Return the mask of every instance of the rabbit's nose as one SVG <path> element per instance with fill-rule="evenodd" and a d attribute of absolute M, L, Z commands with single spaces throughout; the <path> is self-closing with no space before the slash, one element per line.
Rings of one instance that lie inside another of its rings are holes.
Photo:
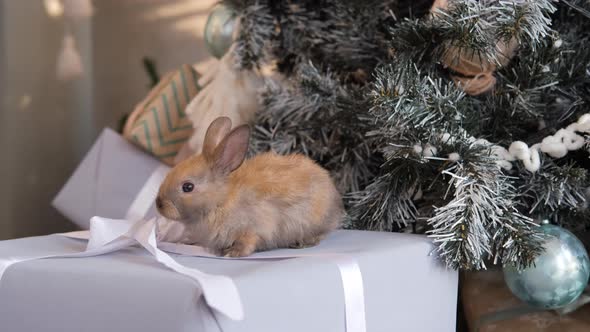
<path fill-rule="evenodd" d="M 163 206 L 162 199 L 158 196 L 156 199 L 156 205 L 158 209 L 161 209 Z"/>

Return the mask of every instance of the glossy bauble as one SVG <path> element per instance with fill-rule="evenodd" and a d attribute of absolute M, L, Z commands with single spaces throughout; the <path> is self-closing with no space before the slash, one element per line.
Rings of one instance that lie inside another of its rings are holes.
<path fill-rule="evenodd" d="M 590 273 L 590 262 L 587 252 L 579 239 L 566 229 L 544 222 L 540 227 L 547 236 L 544 245 L 545 251 L 536 258 L 533 266 L 520 271 L 512 266 L 505 266 L 504 271 L 505 281 L 514 295 L 530 305 L 543 308 L 554 309 L 563 307 L 573 302 L 580 296 L 587 285 Z"/>
<path fill-rule="evenodd" d="M 204 34 L 205 43 L 210 53 L 217 58 L 221 58 L 230 48 L 233 42 L 234 30 L 236 26 L 236 13 L 228 7 L 221 5 L 217 5 L 209 15 L 206 24 Z"/>

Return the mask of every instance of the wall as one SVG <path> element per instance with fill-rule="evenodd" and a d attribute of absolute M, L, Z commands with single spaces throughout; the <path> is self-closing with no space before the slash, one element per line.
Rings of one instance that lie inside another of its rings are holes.
<path fill-rule="evenodd" d="M 72 143 L 75 139 L 73 128 L 77 120 L 77 110 L 69 107 L 72 100 L 67 92 L 72 89 L 71 85 L 58 84 L 55 80 L 55 57 L 61 42 L 61 23 L 46 17 L 41 1 L 17 1 L 3 0 L 2 5 L 2 71 L 3 88 L 0 121 L 1 140 L 0 145 L 0 212 L 0 238 L 8 238 L 47 233 L 55 230 L 72 228 L 48 205 L 54 194 L 75 164 L 76 155 Z"/>
<path fill-rule="evenodd" d="M 75 30 L 86 73 L 82 79 L 66 83 L 55 81 L 55 63 L 64 30 L 63 20 L 49 18 L 44 11 L 42 1 L 28 1 L 0 0 L 0 239 L 46 234 L 74 229 L 71 224 L 50 206 L 50 202 L 104 126 L 115 127 L 119 118 L 128 111 L 147 93 L 149 80 L 141 64 L 142 56 L 149 56 L 155 59 L 161 72 L 172 69 L 183 63 L 193 63 L 207 56 L 201 37 L 206 15 L 213 1 L 209 0 L 95 0 L 96 15 L 90 20 L 76 24 Z"/>
<path fill-rule="evenodd" d="M 105 125 L 114 126 L 123 114 L 131 110 L 146 94 L 149 88 L 149 79 L 142 66 L 141 61 L 144 56 L 148 56 L 156 60 L 160 74 L 173 69 L 184 63 L 193 63 L 205 58 L 207 54 L 202 41 L 202 32 L 208 12 L 215 1 L 209 0 L 129 0 L 125 1 L 115 0 L 95 0 L 96 14 L 93 20 L 93 37 L 95 78 L 94 101 L 97 127 L 101 127 Z"/>

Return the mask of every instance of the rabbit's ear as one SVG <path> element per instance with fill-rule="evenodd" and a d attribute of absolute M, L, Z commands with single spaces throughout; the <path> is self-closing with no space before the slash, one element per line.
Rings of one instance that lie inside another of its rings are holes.
<path fill-rule="evenodd" d="M 203 146 L 202 152 L 204 156 L 208 159 L 212 158 L 216 148 L 230 130 L 232 125 L 230 118 L 226 117 L 218 117 L 210 124 L 207 130 L 204 141 Z"/>
<path fill-rule="evenodd" d="M 213 157 L 212 169 L 216 172 L 226 175 L 238 168 L 244 160 L 249 146 L 250 130 L 249 125 L 243 125 L 236 128 L 229 133 L 216 148 Z"/>

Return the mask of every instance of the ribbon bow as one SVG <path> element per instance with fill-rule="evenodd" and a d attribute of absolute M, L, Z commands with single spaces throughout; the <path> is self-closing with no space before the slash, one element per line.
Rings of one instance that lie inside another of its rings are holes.
<path fill-rule="evenodd" d="M 128 220 L 120 220 L 97 217 L 92 217 L 91 222 L 90 237 L 86 251 L 81 255 L 87 256 L 104 254 L 138 244 L 152 254 L 156 260 L 172 270 L 189 277 L 198 282 L 208 305 L 233 320 L 242 320 L 244 316 L 242 305 L 238 291 L 232 279 L 225 276 L 208 274 L 196 269 L 187 267 L 178 263 L 165 252 L 158 248 L 156 218 L 146 220 L 142 219 L 135 222 Z"/>

